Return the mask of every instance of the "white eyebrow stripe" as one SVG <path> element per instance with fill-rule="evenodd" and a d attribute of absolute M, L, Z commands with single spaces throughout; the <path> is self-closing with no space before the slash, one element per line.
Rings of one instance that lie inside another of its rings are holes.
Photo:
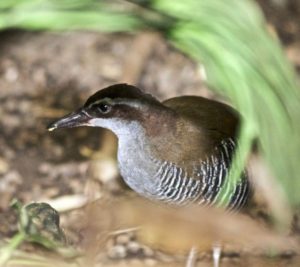
<path fill-rule="evenodd" d="M 129 99 L 121 98 L 117 98 L 115 99 L 114 100 L 115 104 L 126 104 L 124 105 L 130 106 L 134 108 L 141 109 L 144 105 L 140 100 L 136 99 Z"/>

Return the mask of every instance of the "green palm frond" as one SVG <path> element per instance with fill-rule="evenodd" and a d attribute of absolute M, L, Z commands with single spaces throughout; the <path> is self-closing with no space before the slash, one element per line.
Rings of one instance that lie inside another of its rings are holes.
<path fill-rule="evenodd" d="M 103 1 L 87 0 L 83 1 L 79 0 L 64 0 L 60 1 L 56 0 L 4 0 L 0 2 L 0 29 L 11 28 L 20 28 L 34 30 L 96 30 L 105 32 L 130 31 L 140 28 L 143 23 L 132 11 L 120 10 L 119 5 L 108 4 Z"/>
<path fill-rule="evenodd" d="M 212 88 L 228 98 L 243 116 L 243 123 L 240 134 L 239 156 L 242 162 L 238 162 L 233 170 L 231 182 L 237 182 L 240 173 L 251 149 L 252 141 L 257 140 L 261 151 L 269 164 L 278 182 L 284 189 L 287 199 L 293 204 L 298 204 L 300 200 L 299 190 L 300 186 L 299 164 L 300 154 L 300 92 L 294 71 L 287 61 L 277 40 L 270 35 L 266 28 L 266 24 L 259 10 L 253 2 L 236 0 L 228 1 L 211 0 L 207 1 L 188 0 L 183 2 L 166 0 L 157 0 L 154 5 L 158 10 L 176 18 L 178 22 L 170 32 L 170 38 L 176 46 L 196 60 L 203 63 L 207 72 L 208 82 Z"/>

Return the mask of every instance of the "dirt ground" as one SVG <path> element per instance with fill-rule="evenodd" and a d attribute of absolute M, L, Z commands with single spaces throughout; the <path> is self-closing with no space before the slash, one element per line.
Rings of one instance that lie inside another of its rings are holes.
<path fill-rule="evenodd" d="M 52 33 L 15 31 L 0 32 L 0 206 L 0 240 L 12 236 L 17 230 L 17 217 L 10 207 L 11 199 L 16 198 L 25 203 L 36 201 L 48 201 L 61 211 L 61 223 L 71 243 L 77 246 L 84 240 L 82 236 L 82 208 L 89 201 L 100 198 L 107 193 L 111 196 L 119 196 L 129 192 L 117 173 L 115 157 L 116 149 L 116 140 L 109 132 L 102 130 L 81 128 L 50 133 L 46 131 L 47 124 L 52 120 L 73 110 L 84 102 L 89 95 L 105 86 L 120 82 L 126 82 L 138 85 L 161 99 L 184 94 L 195 94 L 207 97 L 215 97 L 204 85 L 201 76 L 201 70 L 190 60 L 167 44 L 159 35 L 151 33 L 142 33 L 137 35 L 123 34 L 104 34 L 89 32 Z M 136 238 L 133 231 L 112 237 L 101 251 L 100 266 L 133 266 L 141 264 L 145 266 L 175 266 L 179 261 L 182 267 L 183 258 L 175 259 L 169 254 L 165 254 L 141 243 Z M 285 48 L 287 56 L 300 72 L 300 3 L 296 0 L 280 6 L 281 1 L 266 1 L 260 0 L 271 27 L 276 31 Z M 222 259 L 223 266 L 299 266 L 300 262 L 296 256 L 281 257 L 281 259 L 242 257 L 237 253 L 228 255 Z M 198 266 L 210 266 L 210 258 L 204 255 Z M 24 248 L 30 251 L 34 248 Z"/>

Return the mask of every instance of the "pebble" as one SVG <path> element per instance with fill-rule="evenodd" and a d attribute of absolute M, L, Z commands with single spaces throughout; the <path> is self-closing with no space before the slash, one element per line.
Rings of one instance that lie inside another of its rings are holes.
<path fill-rule="evenodd" d="M 0 157 L 0 174 L 2 174 L 6 173 L 9 169 L 9 165 L 7 161 L 3 158 Z"/>
<path fill-rule="evenodd" d="M 145 246 L 141 246 L 143 254 L 147 257 L 153 257 L 154 255 L 154 251 L 149 247 Z"/>
<path fill-rule="evenodd" d="M 6 70 L 4 75 L 7 81 L 11 82 L 15 82 L 18 78 L 19 74 L 17 69 L 13 67 L 8 67 Z"/>
<path fill-rule="evenodd" d="M 127 245 L 128 252 L 132 254 L 136 254 L 140 251 L 141 247 L 140 244 L 135 241 L 130 241 Z"/>
<path fill-rule="evenodd" d="M 174 261 L 174 256 L 172 255 L 166 254 L 162 252 L 158 251 L 156 251 L 156 258 L 165 263 L 169 263 Z"/>
<path fill-rule="evenodd" d="M 22 178 L 19 172 L 12 170 L 4 175 L 0 181 L 0 192 L 2 191 L 11 192 L 15 192 L 16 188 L 17 190 L 17 185 L 19 185 L 23 183 Z"/>
<path fill-rule="evenodd" d="M 127 256 L 127 252 L 125 247 L 120 245 L 117 245 L 113 247 L 108 251 L 108 256 L 113 259 L 118 259 L 125 258 Z"/>
<path fill-rule="evenodd" d="M 94 160 L 91 165 L 93 176 L 98 180 L 105 184 L 113 180 L 115 180 L 118 175 L 118 170 L 117 163 L 116 161 L 109 158 L 108 159 Z"/>
<path fill-rule="evenodd" d="M 32 77 L 33 81 L 36 83 L 40 86 L 46 86 L 47 78 L 46 70 L 42 68 L 36 68 L 33 70 Z"/>

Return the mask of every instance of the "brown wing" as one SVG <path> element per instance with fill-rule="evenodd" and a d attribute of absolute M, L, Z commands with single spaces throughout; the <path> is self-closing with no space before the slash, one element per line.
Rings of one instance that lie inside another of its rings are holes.
<path fill-rule="evenodd" d="M 197 96 L 182 96 L 169 99 L 163 102 L 164 105 L 174 110 L 183 117 L 187 120 L 191 122 L 192 124 L 201 126 L 202 129 L 206 130 L 212 134 L 221 138 L 231 138 L 235 139 L 239 125 L 239 118 L 238 114 L 234 109 L 227 105 L 216 101 Z"/>
<path fill-rule="evenodd" d="M 209 155 L 214 152 L 216 147 L 220 145 L 222 140 L 230 138 L 235 139 L 238 127 L 238 115 L 232 108 L 219 102 L 196 96 L 180 96 L 182 97 L 171 98 L 161 103 L 175 112 L 177 118 L 175 124 L 168 125 L 168 131 L 161 135 L 151 138 L 154 152 L 156 157 L 164 159 L 190 171 Z"/>

